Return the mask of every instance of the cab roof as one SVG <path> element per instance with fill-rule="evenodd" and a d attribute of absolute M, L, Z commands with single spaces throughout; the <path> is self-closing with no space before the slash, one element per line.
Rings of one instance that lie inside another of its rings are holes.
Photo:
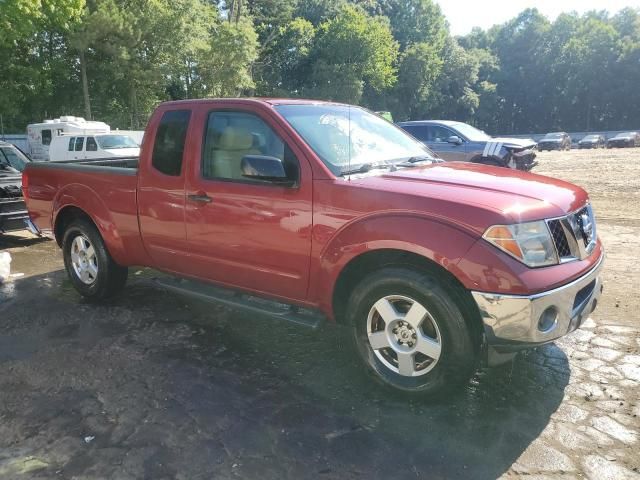
<path fill-rule="evenodd" d="M 256 104 L 260 104 L 273 106 L 280 105 L 336 105 L 347 106 L 343 103 L 310 99 L 286 98 L 256 97 L 245 97 L 243 98 L 211 98 L 197 99 L 177 100 L 165 102 L 161 105 L 188 105 L 199 104 L 222 103 L 233 103 Z"/>

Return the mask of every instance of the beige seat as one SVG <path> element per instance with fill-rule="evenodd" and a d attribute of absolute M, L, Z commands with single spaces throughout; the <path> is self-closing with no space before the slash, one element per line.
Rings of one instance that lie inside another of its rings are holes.
<path fill-rule="evenodd" d="M 259 150 L 253 148 L 253 137 L 247 129 L 242 127 L 229 126 L 224 129 L 213 151 L 210 165 L 205 165 L 205 175 L 220 178 L 243 179 L 241 168 L 241 160 L 246 155 L 255 155 L 260 154 Z"/>

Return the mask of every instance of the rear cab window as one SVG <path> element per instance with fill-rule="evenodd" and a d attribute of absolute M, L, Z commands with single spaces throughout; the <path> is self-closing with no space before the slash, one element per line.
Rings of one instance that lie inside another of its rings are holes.
<path fill-rule="evenodd" d="M 175 176 L 180 176 L 182 169 L 184 148 L 187 131 L 191 114 L 191 110 L 175 110 L 165 112 L 161 119 L 156 132 L 152 156 L 152 165 L 154 169 L 166 175 Z"/>
<path fill-rule="evenodd" d="M 75 142 L 75 151 L 82 151 L 83 149 L 84 141 L 84 137 L 76 137 Z"/>
<path fill-rule="evenodd" d="M 75 145 L 75 137 L 71 137 L 69 140 L 68 149 L 68 151 L 74 151 Z"/>

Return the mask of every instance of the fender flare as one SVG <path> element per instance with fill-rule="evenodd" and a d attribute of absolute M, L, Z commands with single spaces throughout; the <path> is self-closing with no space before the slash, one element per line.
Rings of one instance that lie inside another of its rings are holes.
<path fill-rule="evenodd" d="M 66 207 L 74 207 L 86 214 L 96 226 L 105 243 L 107 249 L 116 262 L 123 261 L 125 256 L 124 246 L 111 213 L 104 202 L 98 194 L 88 186 L 82 184 L 74 183 L 66 185 L 57 192 L 52 204 L 52 225 L 55 232 L 60 214 Z"/>
<path fill-rule="evenodd" d="M 323 311 L 333 313 L 332 299 L 338 278 L 347 265 L 362 254 L 378 250 L 396 250 L 418 255 L 446 270 L 456 278 L 462 285 L 470 285 L 474 283 L 457 265 L 464 256 L 478 240 L 478 235 L 469 228 L 452 224 L 444 219 L 416 212 L 380 213 L 358 219 L 344 226 L 334 234 L 320 253 L 316 272 L 309 297 L 317 299 Z"/>

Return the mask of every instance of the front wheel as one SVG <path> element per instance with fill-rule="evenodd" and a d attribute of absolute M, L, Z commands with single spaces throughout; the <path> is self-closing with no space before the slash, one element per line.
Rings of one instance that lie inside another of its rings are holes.
<path fill-rule="evenodd" d="M 99 300 L 111 297 L 122 289 L 127 281 L 128 269 L 117 264 L 110 255 L 99 232 L 91 222 L 83 219 L 77 219 L 66 229 L 63 240 L 63 254 L 65 267 L 71 282 L 76 290 L 85 297 L 92 299 Z"/>
<path fill-rule="evenodd" d="M 460 300 L 452 295 L 450 285 L 439 276 L 402 267 L 392 267 L 380 270 L 362 280 L 352 292 L 347 313 L 352 324 L 355 346 L 368 371 L 382 384 L 406 393 L 431 397 L 437 397 L 467 382 L 477 366 L 478 355 L 472 334 L 459 305 Z"/>

